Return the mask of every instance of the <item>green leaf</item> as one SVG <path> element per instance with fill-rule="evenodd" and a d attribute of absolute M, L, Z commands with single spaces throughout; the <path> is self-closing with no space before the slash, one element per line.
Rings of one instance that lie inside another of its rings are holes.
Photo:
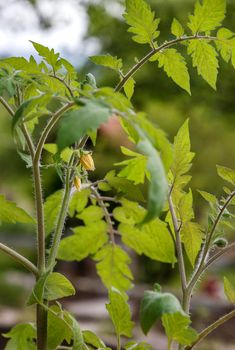
<path fill-rule="evenodd" d="M 143 219 L 146 214 L 146 210 L 142 207 L 137 202 L 133 202 L 126 199 L 121 199 L 120 202 L 123 205 L 120 207 L 116 207 L 113 211 L 114 218 L 121 223 L 128 224 L 132 224 L 134 225 L 140 223 Z"/>
<path fill-rule="evenodd" d="M 141 328 L 146 336 L 150 329 L 164 314 L 172 314 L 179 311 L 183 311 L 181 305 L 177 298 L 173 294 L 167 293 L 162 293 L 158 285 L 158 290 L 152 291 L 145 291 L 144 296 L 141 301 L 140 310 L 140 320 Z"/>
<path fill-rule="evenodd" d="M 189 131 L 188 121 L 187 119 L 179 130 L 174 140 L 173 153 L 173 161 L 169 175 L 170 181 L 173 185 L 172 195 L 174 204 L 177 206 L 180 199 L 182 195 L 182 190 L 189 181 L 191 176 L 185 175 L 191 168 L 191 162 L 194 157 L 194 153 L 190 152 L 191 146 Z"/>
<path fill-rule="evenodd" d="M 46 200 L 44 204 L 44 208 L 45 226 L 45 231 L 46 235 L 48 235 L 54 230 L 58 216 L 61 206 L 63 195 L 64 190 L 59 190 L 54 193 L 46 198 Z"/>
<path fill-rule="evenodd" d="M 151 122 L 144 113 L 139 113 L 132 118 L 133 122 L 137 124 L 146 134 L 155 148 L 159 151 L 162 160 L 164 164 L 166 170 L 168 171 L 173 159 L 173 153 L 172 146 L 167 137 L 164 131 L 158 127 L 155 123 Z M 131 123 L 124 125 L 124 128 L 127 133 L 131 132 L 131 142 L 138 143 L 141 137 Z"/>
<path fill-rule="evenodd" d="M 82 189 L 81 191 L 77 191 L 72 194 L 72 198 L 70 199 L 69 208 L 69 216 L 72 217 L 74 216 L 75 212 L 80 213 L 86 206 L 87 205 L 90 194 L 90 190 L 88 189 Z"/>
<path fill-rule="evenodd" d="M 192 222 L 187 222 L 182 226 L 181 233 L 182 237 L 182 241 L 184 244 L 185 249 L 190 262 L 193 267 L 195 265 L 195 261 L 200 250 L 203 239 L 203 233 L 200 226 L 196 223 Z"/>
<path fill-rule="evenodd" d="M 235 288 L 231 283 L 225 276 L 224 279 L 224 292 L 227 297 L 227 298 L 231 303 L 235 304 Z"/>
<path fill-rule="evenodd" d="M 41 57 L 45 59 L 46 62 L 54 68 L 54 70 L 56 70 L 60 67 L 62 62 L 60 60 L 60 62 L 58 61 L 60 54 L 54 52 L 54 49 L 50 49 L 38 43 L 31 41 L 30 41 L 33 45 L 35 49 Z"/>
<path fill-rule="evenodd" d="M 101 278 L 104 284 L 108 289 L 114 287 L 123 292 L 131 288 L 132 286 L 131 279 L 132 281 L 133 277 L 128 265 L 129 265 L 131 261 L 129 257 L 126 252 L 116 245 L 107 244 L 95 255 L 94 260 L 98 261 L 97 266 L 96 265 L 98 274 Z"/>
<path fill-rule="evenodd" d="M 188 193 L 184 193 L 180 200 L 179 205 L 179 213 L 181 224 L 183 224 L 190 221 L 195 217 L 193 209 L 193 198 L 191 188 Z"/>
<path fill-rule="evenodd" d="M 134 79 L 133 78 L 129 78 L 125 84 L 124 87 L 124 91 L 128 99 L 131 100 L 132 97 L 134 93 L 135 83 L 136 83 Z"/>
<path fill-rule="evenodd" d="M 15 222 L 23 223 L 35 223 L 34 219 L 24 210 L 18 207 L 16 203 L 6 200 L 4 196 L 0 194 L 0 225 L 2 222 L 7 223 L 17 223 Z"/>
<path fill-rule="evenodd" d="M 174 250 L 174 245 L 172 239 L 168 230 L 166 226 L 163 222 L 158 219 L 156 219 L 145 225 L 139 229 L 131 225 L 125 224 L 119 224 L 119 230 L 122 235 L 122 241 L 128 246 L 136 251 L 139 255 L 143 254 L 152 259 L 153 260 L 174 264 L 176 261 Z"/>
<path fill-rule="evenodd" d="M 121 147 L 122 153 L 127 156 L 131 157 L 135 157 L 134 158 L 117 163 L 115 165 L 121 166 L 125 166 L 125 168 L 121 170 L 118 174 L 119 177 L 123 177 L 131 181 L 133 181 L 135 185 L 142 183 L 144 183 L 147 169 L 146 170 L 147 162 L 147 157 L 140 154 L 132 151 L 122 146 Z"/>
<path fill-rule="evenodd" d="M 131 337 L 132 335 L 132 331 L 134 324 L 131 320 L 131 315 L 130 308 L 127 302 L 125 297 L 116 289 L 115 288 L 111 288 L 109 292 L 109 304 L 106 304 L 106 308 L 112 321 L 115 328 L 115 331 L 118 337 L 119 336 L 124 335 L 124 336 Z"/>
<path fill-rule="evenodd" d="M 70 261 L 75 261 L 73 260 L 79 261 L 87 257 L 87 256 L 95 254 L 108 240 L 107 229 L 107 224 L 103 221 L 99 221 L 92 223 L 90 223 L 86 226 L 80 226 L 73 229 L 74 235 L 65 238 L 61 240 L 58 253 L 58 258 L 63 260 Z"/>
<path fill-rule="evenodd" d="M 226 167 L 221 166 L 217 166 L 217 170 L 218 174 L 221 178 L 235 186 L 235 171 L 233 169 Z"/>
<path fill-rule="evenodd" d="M 92 205 L 91 205 L 86 208 L 80 213 L 76 215 L 76 217 L 84 221 L 85 224 L 94 223 L 92 222 L 100 221 L 104 216 L 104 212 L 102 208 L 98 206 Z"/>
<path fill-rule="evenodd" d="M 138 143 L 137 148 L 140 152 L 147 156 L 147 169 L 150 175 L 150 182 L 148 192 L 148 210 L 146 215 L 144 219 L 143 218 L 143 223 L 146 223 L 150 221 L 159 216 L 166 202 L 168 191 L 168 184 L 167 182 L 164 168 L 158 153 L 150 142 L 145 138 Z"/>
<path fill-rule="evenodd" d="M 69 315 L 72 322 L 73 338 L 73 343 L 72 350 L 84 350 L 85 346 L 84 340 L 83 337 L 82 332 L 78 323 L 74 317 L 70 315 Z"/>
<path fill-rule="evenodd" d="M 26 120 L 30 120 L 44 114 L 48 114 L 47 106 L 49 102 L 52 97 L 52 95 L 48 93 L 46 93 L 39 96 L 35 96 L 23 102 L 16 111 L 13 117 L 12 122 L 12 129 L 14 129 L 19 122 L 23 119 Z"/>
<path fill-rule="evenodd" d="M 47 277 L 44 288 L 44 298 L 49 301 L 56 300 L 65 297 L 70 296 L 75 294 L 75 290 L 73 286 L 69 280 L 66 277 L 59 273 L 55 272 L 53 272 Z"/>
<path fill-rule="evenodd" d="M 171 26 L 171 33 L 177 37 L 182 37 L 184 34 L 184 30 L 182 26 L 178 20 L 174 18 Z"/>
<path fill-rule="evenodd" d="M 105 179 L 111 187 L 115 189 L 118 193 L 127 198 L 131 200 L 142 201 L 144 201 L 144 198 L 139 188 L 136 186 L 130 181 L 126 179 L 117 177 L 114 170 L 112 170 L 106 174 Z"/>
<path fill-rule="evenodd" d="M 197 68 L 198 75 L 202 76 L 202 77 L 212 88 L 216 90 L 216 84 L 218 72 L 218 68 L 219 66 L 217 57 L 218 55 L 214 47 L 204 40 L 194 40 L 189 42 L 188 49 L 188 54 L 192 56 L 193 67 Z"/>
<path fill-rule="evenodd" d="M 197 0 L 194 11 L 194 15 L 189 15 L 189 21 L 188 26 L 191 30 L 193 34 L 200 32 L 207 32 L 215 29 L 220 26 L 225 17 L 226 7 L 226 0 L 203 0 L 203 4 L 198 0 Z"/>
<path fill-rule="evenodd" d="M 45 273 L 37 280 L 37 281 L 27 302 L 27 305 L 32 305 L 38 303 L 43 303 L 44 290 L 45 288 L 46 281 L 50 273 L 49 271 Z"/>
<path fill-rule="evenodd" d="M 122 63 L 122 59 L 118 59 L 116 56 L 106 55 L 102 55 L 98 56 L 92 56 L 88 58 L 94 63 L 98 65 L 104 66 L 118 71 L 122 69 L 123 64 Z"/>
<path fill-rule="evenodd" d="M 224 28 L 222 28 L 218 30 L 217 35 L 217 39 L 219 39 L 215 41 L 216 46 L 225 62 L 229 63 L 228 62 L 232 59 L 232 63 L 235 69 L 235 34 L 228 29 Z"/>
<path fill-rule="evenodd" d="M 7 343 L 6 347 L 3 349 L 6 350 L 36 350 L 36 345 L 35 341 L 36 335 L 36 329 L 33 323 L 26 323 L 24 324 L 18 324 L 7 333 L 2 335 L 6 338 L 10 338 L 10 339 Z"/>
<path fill-rule="evenodd" d="M 198 336 L 197 332 L 192 328 L 188 326 L 191 322 L 189 316 L 181 312 L 177 312 L 172 314 L 164 314 L 162 317 L 162 322 L 165 329 L 166 334 L 168 338 L 169 350 L 171 344 L 173 340 L 182 345 L 189 345 L 196 341 L 198 337 Z"/>
<path fill-rule="evenodd" d="M 157 31 L 160 19 L 155 19 L 155 13 L 151 11 L 150 7 L 145 1 L 141 0 L 126 0 L 126 11 L 124 17 L 127 23 L 131 27 L 127 30 L 135 35 L 133 35 L 133 40 L 138 43 L 143 44 L 149 43 L 151 45 L 161 32 Z"/>
<path fill-rule="evenodd" d="M 212 194 L 204 191 L 198 190 L 198 191 L 203 198 L 208 202 L 212 204 L 216 204 L 217 203 L 217 199 L 216 196 L 215 196 Z"/>
<path fill-rule="evenodd" d="M 153 57 L 150 61 L 158 60 L 159 68 L 163 68 L 167 75 L 169 77 L 178 85 L 185 90 L 191 95 L 190 86 L 190 79 L 186 63 L 184 57 L 175 49 L 167 49 L 162 51 L 162 52 L 155 55 Z"/>
<path fill-rule="evenodd" d="M 103 341 L 93 332 L 89 330 L 85 330 L 83 331 L 82 331 L 84 342 L 89 346 L 93 346 L 91 347 L 97 349 L 101 348 L 105 348 L 106 347 Z"/>
<path fill-rule="evenodd" d="M 71 322 L 67 312 L 66 311 L 62 311 L 58 305 L 54 305 L 49 308 L 48 317 L 48 324 L 47 328 L 48 332 L 47 345 L 47 350 L 53 350 L 57 348 L 57 346 L 61 345 L 64 340 L 68 343 L 70 343 L 72 336 L 72 331 L 70 325 Z"/>
<path fill-rule="evenodd" d="M 67 113 L 61 122 L 58 132 L 57 140 L 58 146 L 60 151 L 66 147 L 80 140 L 88 131 L 92 131 L 97 129 L 102 123 L 106 122 L 111 115 L 111 111 L 109 106 L 101 100 L 97 99 L 93 99 L 88 101 L 87 101 L 85 106 Z"/>
<path fill-rule="evenodd" d="M 151 345 L 145 342 L 136 343 L 135 341 L 130 341 L 126 343 L 124 347 L 125 350 L 151 350 L 153 349 Z"/>

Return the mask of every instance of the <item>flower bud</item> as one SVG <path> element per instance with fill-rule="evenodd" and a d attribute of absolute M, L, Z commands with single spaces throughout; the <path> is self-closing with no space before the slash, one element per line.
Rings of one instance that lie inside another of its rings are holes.
<path fill-rule="evenodd" d="M 94 171 L 95 169 L 95 167 L 93 159 L 91 155 L 89 154 L 83 154 L 80 159 L 81 164 L 86 170 L 90 171 Z"/>
<path fill-rule="evenodd" d="M 75 176 L 74 181 L 74 183 L 73 183 L 77 190 L 80 191 L 81 189 L 81 179 L 77 176 Z"/>

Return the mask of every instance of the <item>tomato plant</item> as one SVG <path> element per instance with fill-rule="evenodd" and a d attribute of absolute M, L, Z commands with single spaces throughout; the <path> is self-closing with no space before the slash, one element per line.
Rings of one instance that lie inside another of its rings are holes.
<path fill-rule="evenodd" d="M 133 325 L 127 294 L 133 283 L 133 276 L 129 265 L 131 260 L 124 246 L 150 258 L 179 268 L 182 297 L 179 301 L 173 294 L 163 292 L 157 283 L 151 291 L 145 292 L 140 305 L 140 324 L 145 335 L 155 323 L 161 321 L 168 339 L 168 350 L 177 342 L 179 349 L 192 349 L 212 331 L 235 315 L 234 309 L 199 333 L 190 326 L 190 302 L 196 286 L 204 272 L 218 259 L 234 247 L 235 243 L 228 243 L 225 237 L 226 228 L 232 228 L 232 207 L 235 203 L 235 171 L 223 166 L 217 166 L 218 175 L 227 183 L 222 199 L 200 190 L 203 198 L 209 203 L 210 209 L 207 226 L 203 226 L 196 221 L 193 206 L 193 194 L 189 187 L 190 177 L 189 173 L 194 155 L 191 149 L 188 119 L 181 127 L 172 145 L 161 128 L 150 121 L 144 112 L 136 111 L 131 102 L 135 87 L 134 73 L 150 62 L 160 67 L 180 87 L 191 95 L 190 79 L 184 55 L 189 55 L 198 74 L 215 90 L 219 65 L 218 56 L 235 66 L 235 36 L 229 29 L 222 27 L 227 5 L 224 0 L 211 0 L 197 1 L 193 13 L 189 15 L 187 24 L 183 26 L 177 19 L 173 19 L 169 41 L 160 42 L 159 20 L 145 0 L 127 0 L 124 18 L 134 41 L 149 48 L 144 57 L 137 61 L 128 71 L 122 58 L 104 55 L 90 57 L 92 62 L 116 71 L 118 80 L 116 87 L 98 87 L 94 76 L 88 72 L 85 80 L 79 81 L 75 68 L 57 52 L 37 43 L 31 42 L 41 59 L 38 63 L 32 55 L 28 60 L 22 57 L 10 57 L 0 61 L 0 101 L 12 118 L 12 132 L 19 155 L 32 172 L 36 214 L 34 218 L 1 194 L 0 222 L 36 224 L 37 246 L 37 261 L 36 265 L 8 246 L 0 243 L 0 250 L 19 262 L 35 276 L 35 285 L 27 304 L 35 305 L 36 323 L 19 324 L 4 336 L 9 338 L 5 350 L 35 349 L 40 350 L 106 348 L 102 340 L 90 331 L 83 331 L 75 319 L 57 300 L 74 294 L 75 290 L 71 282 L 63 275 L 55 270 L 57 260 L 76 261 L 89 257 L 95 261 L 98 274 L 108 291 L 109 302 L 106 306 L 117 336 L 117 350 L 122 346 L 122 336 L 131 338 Z M 113 115 L 119 118 L 121 126 L 133 144 L 133 148 L 120 147 L 126 159 L 115 165 L 115 170 L 110 170 L 104 178 L 92 183 L 89 173 L 96 168 L 91 153 L 95 152 L 97 131 L 101 124 L 107 122 Z M 55 167 L 64 187 L 47 198 L 43 198 L 42 179 L 42 168 Z M 72 234 L 63 239 L 62 235 L 67 215 L 83 223 L 72 228 Z M 235 289 L 226 277 L 224 283 L 226 294 L 231 303 L 235 303 Z M 150 344 L 132 341 L 125 344 L 126 349 L 150 349 Z M 56 143 L 47 143 L 48 137 L 56 127 L 57 132 Z M 140 186 L 148 181 L 147 205 Z M 45 240 L 51 235 L 50 248 L 46 249 Z M 87 148 L 87 140 L 92 140 L 93 150 Z M 185 268 L 187 259 L 191 269 L 188 275 Z M 44 161 L 43 153 L 51 154 L 49 160 Z M 116 235 L 121 236 L 122 246 L 117 243 Z M 110 202 L 116 203 L 114 210 L 110 211 Z"/>

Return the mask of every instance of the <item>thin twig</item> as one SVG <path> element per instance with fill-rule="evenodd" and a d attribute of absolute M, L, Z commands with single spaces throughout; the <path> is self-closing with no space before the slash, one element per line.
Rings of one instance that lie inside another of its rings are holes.
<path fill-rule="evenodd" d="M 186 289 L 187 283 L 186 276 L 184 259 L 183 254 L 182 245 L 180 235 L 180 226 L 175 212 L 174 205 L 170 194 L 168 197 L 169 207 L 171 215 L 175 233 L 176 239 L 176 252 L 177 250 L 179 269 L 181 282 L 183 295 Z"/>
<path fill-rule="evenodd" d="M 107 208 L 99 193 L 95 187 L 91 186 L 90 188 L 92 193 L 95 197 L 99 205 L 102 209 L 104 213 L 105 219 L 108 225 L 108 229 L 111 239 L 112 243 L 115 244 L 115 232 L 113 226 L 112 220 L 109 213 Z"/>
<path fill-rule="evenodd" d="M 235 309 L 229 313 L 223 316 L 216 321 L 205 329 L 199 334 L 199 336 L 195 342 L 191 345 L 185 348 L 187 349 L 184 350 L 191 350 L 200 342 L 205 338 L 213 331 L 226 322 L 234 317 L 235 317 Z"/>
<path fill-rule="evenodd" d="M 55 75 L 49 74 L 49 76 L 56 79 L 62 83 L 67 89 L 71 97 L 74 98 L 74 95 L 70 87 L 66 82 L 66 81 Z"/>
<path fill-rule="evenodd" d="M 31 272 L 32 272 L 37 278 L 39 273 L 37 268 L 33 263 L 23 256 L 14 250 L 7 246 L 2 243 L 0 243 L 0 250 L 7 254 L 9 256 L 22 265 L 28 270 Z"/>

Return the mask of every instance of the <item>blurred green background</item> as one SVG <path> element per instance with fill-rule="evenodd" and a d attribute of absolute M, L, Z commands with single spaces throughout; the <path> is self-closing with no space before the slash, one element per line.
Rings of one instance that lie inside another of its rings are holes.
<path fill-rule="evenodd" d="M 235 69 L 229 64 L 225 64 L 220 58 L 220 67 L 217 87 L 217 91 L 212 90 L 202 79 L 198 77 L 189 60 L 188 65 L 191 78 L 192 96 L 188 95 L 171 81 L 162 70 L 158 68 L 156 63 L 147 64 L 136 76 L 137 83 L 134 97 L 132 101 L 136 109 L 145 111 L 151 119 L 163 128 L 172 140 L 185 119 L 189 117 L 192 142 L 192 148 L 196 155 L 191 173 L 193 177 L 191 184 L 194 193 L 196 216 L 202 221 L 206 220 L 207 206 L 197 193 L 195 189 L 201 189 L 218 195 L 222 194 L 223 183 L 216 174 L 216 164 L 235 168 Z M 89 62 L 88 54 L 111 54 L 123 58 L 127 68 L 133 65 L 135 58 L 141 58 L 149 48 L 133 43 L 121 16 L 123 9 L 123 1 L 113 0 L 83 1 L 23 0 L 0 3 L 0 20 L 6 21 L 7 7 L 11 6 L 11 21 L 1 27 L 0 33 L 6 40 L 10 30 L 17 26 L 18 35 L 25 32 L 24 16 L 19 21 L 18 4 L 28 9 L 34 14 L 38 29 L 42 38 L 50 34 L 55 26 L 53 11 L 46 11 L 48 1 L 50 8 L 69 5 L 84 19 L 71 29 L 81 31 L 79 26 L 83 26 L 81 41 L 69 52 L 62 48 L 62 55 L 71 60 L 78 68 L 80 79 L 84 79 L 86 73 L 91 72 L 95 75 L 99 86 L 105 85 L 114 86 L 117 81 L 115 74 L 104 68 L 100 68 Z M 33 201 L 31 175 L 17 155 L 11 133 L 10 118 L 0 106 L 0 191 L 26 209 L 33 212 Z M 30 280 L 26 289 L 22 288 L 21 277 L 17 279 L 15 272 L 18 267 L 10 260 L 0 253 L 0 305 L 19 308 L 23 305 L 26 293 L 29 293 Z M 100 133 L 94 156 L 97 168 L 92 178 L 98 179 L 120 159 L 119 145 L 124 141 L 117 124 Z M 194 0 L 154 0 L 149 2 L 161 19 L 160 28 L 163 40 L 171 38 L 170 32 L 171 20 L 175 17 L 186 24 L 188 12 L 192 11 Z M 166 266 L 151 262 L 145 258 L 135 259 L 136 278 L 143 283 L 152 283 L 157 280 L 164 284 L 170 283 L 173 289 L 178 275 Z M 14 247 L 31 258 L 35 259 L 33 228 L 18 226 L 2 226 L 0 230 L 1 240 Z M 222 300 L 220 276 L 226 271 L 226 275 L 231 275 L 234 281 L 234 254 L 214 271 L 220 275 L 215 277 L 213 273 L 208 278 L 209 287 L 205 284 L 211 296 Z M 44 193 L 46 197 L 61 185 L 55 172 L 47 170 L 44 175 Z M 235 32 L 235 0 L 229 0 L 225 25 Z M 85 264 L 82 268 L 71 264 L 70 269 L 86 276 L 93 268 Z M 15 54 L 15 48 L 9 44 L 1 56 Z M 28 39 L 37 41 L 31 33 L 28 27 Z M 28 56 L 28 52 L 22 52 L 18 54 Z M 216 286 L 210 290 L 210 283 Z M 62 17 L 63 26 L 68 26 L 68 22 L 63 23 Z M 84 273 L 84 267 L 88 272 Z"/>

